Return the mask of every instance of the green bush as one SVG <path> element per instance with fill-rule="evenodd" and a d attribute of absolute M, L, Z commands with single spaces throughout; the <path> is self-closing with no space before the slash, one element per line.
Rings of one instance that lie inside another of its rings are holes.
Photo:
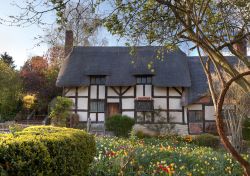
<path fill-rule="evenodd" d="M 123 137 L 127 137 L 129 136 L 129 132 L 131 131 L 133 126 L 135 123 L 134 119 L 131 118 L 127 116 L 118 115 L 114 115 L 114 116 L 108 118 L 105 123 L 106 127 L 107 130 L 110 131 L 115 132 L 113 133 L 117 136 Z"/>
<path fill-rule="evenodd" d="M 51 108 L 50 117 L 52 121 L 52 124 L 56 126 L 64 126 L 65 128 L 67 119 L 68 118 L 70 117 L 70 113 L 69 109 L 73 106 L 73 103 L 71 99 L 64 97 L 62 97 L 58 96 L 55 101 L 55 105 L 52 107 Z"/>
<path fill-rule="evenodd" d="M 193 141 L 196 145 L 203 146 L 207 147 L 218 148 L 220 144 L 220 139 L 218 137 L 211 134 L 202 134 L 200 135 L 196 135 L 198 136 L 194 137 Z"/>
<path fill-rule="evenodd" d="M 93 160 L 93 158 L 96 153 L 95 142 L 94 137 L 81 130 L 46 126 L 39 126 L 35 127 L 29 127 L 20 132 L 15 133 L 15 135 L 9 134 L 0 134 L 0 172 L 9 175 L 20 175 L 18 176 L 27 175 L 86 175 L 90 164 Z"/>
<path fill-rule="evenodd" d="M 250 119 L 248 118 L 244 121 L 242 131 L 244 141 L 245 140 L 250 141 Z"/>

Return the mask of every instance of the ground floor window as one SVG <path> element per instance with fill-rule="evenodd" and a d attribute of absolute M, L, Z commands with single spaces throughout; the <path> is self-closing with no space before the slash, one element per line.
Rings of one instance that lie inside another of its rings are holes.
<path fill-rule="evenodd" d="M 90 100 L 90 110 L 88 111 L 92 112 L 99 113 L 105 112 L 105 101 L 103 100 Z"/>

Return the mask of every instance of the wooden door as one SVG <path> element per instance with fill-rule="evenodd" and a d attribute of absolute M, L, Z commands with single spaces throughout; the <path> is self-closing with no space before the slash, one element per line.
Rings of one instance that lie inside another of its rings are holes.
<path fill-rule="evenodd" d="M 108 117 L 111 117 L 112 116 L 120 113 L 119 107 L 119 103 L 109 103 L 107 104 L 108 108 Z"/>

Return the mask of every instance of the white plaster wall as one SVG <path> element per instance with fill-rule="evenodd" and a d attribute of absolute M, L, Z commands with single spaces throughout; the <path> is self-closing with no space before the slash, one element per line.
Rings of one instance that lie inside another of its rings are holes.
<path fill-rule="evenodd" d="M 187 122 L 187 107 L 184 107 L 184 118 L 186 124 Z"/>
<path fill-rule="evenodd" d="M 169 95 L 172 96 L 182 96 L 173 88 L 169 88 Z M 177 88 L 180 92 L 181 92 L 179 88 Z"/>
<path fill-rule="evenodd" d="M 169 112 L 170 117 L 170 121 L 173 122 L 177 122 L 182 123 L 182 112 Z"/>
<path fill-rule="evenodd" d="M 166 111 L 162 111 L 160 112 L 159 112 L 158 116 L 156 115 L 154 116 L 154 120 L 156 123 L 159 122 L 167 122 L 167 112 Z"/>
<path fill-rule="evenodd" d="M 136 96 L 138 97 L 142 97 L 143 95 L 143 85 L 136 85 Z"/>
<path fill-rule="evenodd" d="M 103 113 L 98 113 L 98 122 L 104 122 L 105 116 L 105 114 Z"/>
<path fill-rule="evenodd" d="M 145 96 L 150 97 L 152 96 L 152 85 L 145 85 Z"/>
<path fill-rule="evenodd" d="M 205 106 L 205 120 L 215 120 L 215 113 L 214 106 Z"/>
<path fill-rule="evenodd" d="M 134 87 L 132 87 L 128 89 L 126 93 L 125 92 L 123 96 L 134 96 Z M 122 91 L 124 91 L 128 88 L 126 87 L 124 87 L 123 86 Z"/>
<path fill-rule="evenodd" d="M 123 98 L 122 101 L 122 109 L 134 109 L 134 99 L 132 98 Z"/>
<path fill-rule="evenodd" d="M 109 103 L 119 103 L 119 99 L 117 98 L 108 98 L 107 101 Z"/>
<path fill-rule="evenodd" d="M 99 86 L 99 99 L 105 99 L 105 86 Z"/>
<path fill-rule="evenodd" d="M 175 98 L 169 98 L 169 109 L 182 109 L 181 103 L 181 99 Z"/>
<path fill-rule="evenodd" d="M 78 96 L 88 96 L 88 87 L 79 87 L 78 90 Z"/>
<path fill-rule="evenodd" d="M 90 98 L 92 99 L 96 99 L 97 97 L 97 86 L 96 85 L 92 85 L 91 87 L 90 85 L 90 93 L 91 91 Z"/>
<path fill-rule="evenodd" d="M 118 96 L 114 90 L 110 87 L 106 88 L 108 89 L 107 92 L 108 96 Z"/>
<path fill-rule="evenodd" d="M 79 116 L 79 121 L 87 121 L 87 112 L 77 112 L 77 113 Z"/>
<path fill-rule="evenodd" d="M 121 113 L 123 114 L 121 115 L 125 115 L 131 118 L 134 118 L 134 111 L 125 111 Z"/>
<path fill-rule="evenodd" d="M 88 108 L 88 98 L 78 98 L 78 109 L 82 109 L 87 110 Z"/>
<path fill-rule="evenodd" d="M 190 105 L 186 108 L 188 108 L 188 110 L 202 110 L 202 105 L 200 104 L 192 104 L 194 105 Z"/>
<path fill-rule="evenodd" d="M 68 92 L 68 89 L 64 91 L 68 93 L 65 94 L 65 96 L 75 96 L 76 94 L 75 95 L 76 89 L 75 88 L 71 88 Z"/>
<path fill-rule="evenodd" d="M 167 109 L 167 105 L 166 98 L 154 98 L 154 109 Z"/>
<path fill-rule="evenodd" d="M 90 113 L 91 122 L 92 121 L 96 121 L 96 113 Z"/>
<path fill-rule="evenodd" d="M 166 88 L 162 87 L 155 87 L 154 85 L 154 95 L 157 96 L 166 96 L 167 95 L 166 90 Z"/>

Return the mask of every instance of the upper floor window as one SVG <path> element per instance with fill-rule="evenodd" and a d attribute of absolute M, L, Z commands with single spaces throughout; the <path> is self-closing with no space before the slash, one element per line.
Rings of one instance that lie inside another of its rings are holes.
<path fill-rule="evenodd" d="M 92 112 L 98 113 L 105 112 L 105 101 L 104 100 L 100 100 L 94 99 L 96 100 L 90 100 L 90 107 L 89 111 Z"/>
<path fill-rule="evenodd" d="M 90 84 L 95 85 L 105 85 L 105 76 L 90 76 Z"/>
<path fill-rule="evenodd" d="M 139 84 L 152 84 L 152 76 L 148 76 L 142 75 L 144 76 L 137 76 L 136 79 L 136 83 Z"/>

